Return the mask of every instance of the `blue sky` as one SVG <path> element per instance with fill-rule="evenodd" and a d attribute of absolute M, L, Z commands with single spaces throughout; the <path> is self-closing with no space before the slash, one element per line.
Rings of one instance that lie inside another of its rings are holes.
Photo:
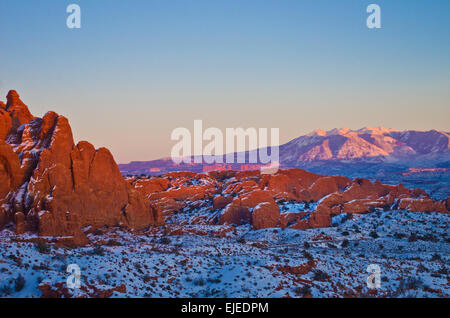
<path fill-rule="evenodd" d="M 97 147 L 108 146 L 118 161 L 147 160 L 169 155 L 173 144 L 169 135 L 175 127 L 192 128 L 194 119 L 203 119 L 205 127 L 279 127 L 282 143 L 317 128 L 381 126 L 403 129 L 431 129 L 450 130 L 450 0 L 393 0 L 385 1 L 341 0 L 269 0 L 191 0 L 127 1 L 107 0 L 73 1 L 51 0 L 0 0 L 0 37 L 3 45 L 0 54 L 0 97 L 4 100 L 8 89 L 17 89 L 34 114 L 41 116 L 50 109 L 69 117 L 76 140 L 89 140 Z M 369 30 L 366 26 L 366 6 L 372 2 L 380 5 L 382 12 L 382 30 Z M 66 8 L 71 2 L 80 5 L 82 12 L 82 29 L 72 31 L 66 27 Z"/>

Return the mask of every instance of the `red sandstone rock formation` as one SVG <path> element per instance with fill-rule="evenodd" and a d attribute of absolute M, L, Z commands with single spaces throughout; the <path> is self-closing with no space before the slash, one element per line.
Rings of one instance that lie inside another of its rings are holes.
<path fill-rule="evenodd" d="M 255 229 L 259 229 L 279 227 L 280 223 L 280 210 L 279 206 L 275 203 L 266 202 L 262 202 L 256 206 L 253 210 L 252 215 L 252 224 Z"/>
<path fill-rule="evenodd" d="M 216 209 L 221 209 L 225 207 L 230 203 L 233 201 L 233 197 L 230 196 L 226 197 L 220 195 L 216 197 L 214 197 L 213 202 L 213 209 L 218 210 Z"/>
<path fill-rule="evenodd" d="M 222 171 L 199 174 L 191 172 L 172 172 L 156 178 L 123 178 L 110 152 L 104 148 L 96 149 L 87 142 L 74 143 L 70 126 L 66 118 L 50 111 L 42 118 L 34 118 L 14 90 L 8 93 L 6 104 L 0 102 L 0 228 L 13 221 L 17 233 L 36 231 L 43 236 L 71 236 L 76 244 L 84 244 L 86 239 L 81 229 L 89 225 L 93 227 L 120 225 L 135 229 L 140 229 L 163 222 L 163 215 L 167 217 L 184 209 L 205 209 L 212 217 L 196 216 L 192 222 L 228 224 L 252 224 L 255 229 L 275 227 L 288 227 L 302 229 L 330 226 L 332 216 L 344 213 L 367 213 L 376 209 L 405 209 L 411 211 L 449 213 L 450 197 L 445 201 L 435 202 L 421 189 L 408 190 L 403 185 L 391 186 L 363 179 L 351 180 L 345 177 L 319 175 L 299 169 L 281 170 L 272 175 L 263 175 L 258 171 Z M 316 209 L 280 214 L 278 200 L 289 200 L 295 202 L 318 202 Z"/>
<path fill-rule="evenodd" d="M 252 222 L 251 221 L 251 214 L 250 209 L 241 205 L 241 198 L 235 198 L 231 203 L 227 205 L 227 206 L 223 212 L 220 216 L 219 223 L 222 224 L 229 224 L 240 225 Z"/>
<path fill-rule="evenodd" d="M 345 177 L 317 175 L 300 169 L 279 170 L 275 175 L 261 175 L 259 171 L 248 171 L 242 172 L 226 171 L 212 172 L 208 174 L 182 173 L 172 173 L 156 178 L 154 182 L 160 183 L 160 179 L 170 180 L 169 189 L 162 188 L 157 192 L 150 191 L 149 197 L 168 215 L 173 211 L 188 207 L 194 208 L 208 206 L 211 211 L 222 210 L 215 221 L 220 224 L 252 224 L 255 229 L 271 227 L 287 227 L 301 229 L 324 227 L 330 226 L 332 216 L 344 213 L 368 213 L 377 209 L 406 209 L 412 211 L 425 212 L 430 211 L 447 212 L 447 201 L 438 202 L 434 201 L 421 189 L 408 190 L 402 185 L 397 186 L 383 185 L 378 181 L 374 183 L 365 179 L 356 179 L 352 181 Z M 298 211 L 294 213 L 281 213 L 276 200 L 288 200 L 296 202 L 318 202 L 317 207 L 312 210 Z M 194 219 L 204 225 L 205 217 L 198 217 Z M 205 221 L 210 225 L 214 217 Z M 150 178 L 148 183 L 153 183 Z M 145 188 L 140 186 L 140 191 Z M 134 182 L 138 186 L 140 182 Z"/>
<path fill-rule="evenodd" d="M 162 223 L 162 216 L 158 209 L 150 204 L 150 200 L 126 183 L 121 174 L 110 152 L 106 148 L 95 149 L 89 142 L 74 143 L 71 129 L 67 119 L 53 112 L 49 112 L 42 118 L 34 118 L 15 91 L 9 91 L 7 98 L 7 104 L 0 109 L 0 227 L 13 220 L 16 225 L 16 233 L 22 233 L 26 230 L 36 231 L 43 236 L 72 236 L 77 244 L 84 244 L 86 240 L 81 228 L 90 225 L 96 227 L 118 225 L 127 226 L 134 229 L 141 229 L 151 225 Z"/>

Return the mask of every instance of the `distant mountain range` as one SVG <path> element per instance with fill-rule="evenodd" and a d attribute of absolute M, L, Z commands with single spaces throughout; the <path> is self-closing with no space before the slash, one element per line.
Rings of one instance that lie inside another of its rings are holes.
<path fill-rule="evenodd" d="M 381 127 L 375 128 L 366 127 L 358 130 L 351 130 L 347 128 L 335 129 L 329 131 L 317 130 L 307 135 L 295 139 L 280 147 L 280 160 L 283 164 L 295 166 L 318 161 L 361 161 L 396 162 L 406 160 L 441 158 L 449 153 L 450 133 L 435 130 L 427 131 L 416 131 L 412 130 L 402 131 Z"/>
<path fill-rule="evenodd" d="M 317 130 L 292 140 L 280 146 L 279 150 L 281 167 L 300 167 L 314 170 L 321 169 L 321 172 L 329 172 L 342 167 L 352 170 L 362 165 L 393 166 L 404 168 L 445 168 L 450 167 L 450 133 L 436 130 L 424 131 L 407 130 L 403 131 L 381 127 L 376 128 L 366 127 L 358 130 L 352 130 L 348 128 L 334 129 L 329 131 Z M 169 158 L 150 161 L 133 162 L 118 165 L 123 173 L 157 173 L 166 171 L 181 170 L 202 171 L 227 168 L 241 170 L 256 169 L 259 163 L 253 164 L 212 165 L 204 164 L 176 164 Z M 245 155 L 248 159 L 248 151 Z"/>
<path fill-rule="evenodd" d="M 446 198 L 450 193 L 450 133 L 436 130 L 425 131 L 407 130 L 403 131 L 381 127 L 376 128 L 366 127 L 358 130 L 352 130 L 348 128 L 334 129 L 329 131 L 317 130 L 293 140 L 279 147 L 280 168 L 301 168 L 315 173 L 333 175 L 342 175 L 351 178 L 363 177 L 373 180 L 378 180 L 387 184 L 397 184 L 401 183 L 410 188 L 420 187 L 426 191 L 435 198 Z M 189 163 L 175 164 L 169 157 L 157 160 L 149 161 L 136 161 L 125 164 L 120 164 L 119 168 L 124 175 L 158 175 L 171 171 L 182 171 L 205 172 L 215 170 L 258 170 L 262 164 L 199 164 Z M 245 152 L 246 158 L 249 158 L 249 152 Z"/>

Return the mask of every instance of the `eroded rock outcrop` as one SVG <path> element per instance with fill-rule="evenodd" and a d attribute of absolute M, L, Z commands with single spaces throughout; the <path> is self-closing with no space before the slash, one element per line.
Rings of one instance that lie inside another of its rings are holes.
<path fill-rule="evenodd" d="M 332 217 L 343 213 L 351 215 L 371 212 L 376 210 L 399 209 L 421 212 L 433 211 L 447 213 L 448 209 L 446 201 L 437 202 L 433 200 L 421 189 L 408 189 L 403 186 L 383 185 L 378 181 L 374 182 L 364 179 L 351 180 L 345 177 L 320 175 L 299 169 L 279 170 L 275 175 L 261 175 L 259 171 L 215 171 L 208 174 L 196 174 L 192 172 L 165 174 L 156 178 L 136 179 L 130 182 L 140 191 L 145 192 L 143 184 L 160 184 L 164 179 L 169 182 L 155 191 L 156 187 L 152 185 L 147 193 L 152 202 L 162 208 L 166 217 L 171 217 L 173 212 L 186 213 L 203 208 L 204 214 L 192 218 L 189 222 L 204 224 L 231 224 L 235 225 L 250 224 L 256 229 L 276 227 L 302 229 L 326 227 L 331 226 Z M 279 210 L 281 202 L 291 202 L 300 208 L 287 213 Z"/>
<path fill-rule="evenodd" d="M 159 209 L 152 205 L 147 197 L 132 187 L 124 180 L 112 155 L 106 148 L 95 149 L 90 143 L 83 141 L 75 145 L 68 120 L 54 112 L 49 112 L 42 118 L 34 118 L 15 91 L 9 91 L 7 98 L 7 104 L 0 109 L 0 172 L 0 226 L 12 221 L 16 224 L 16 232 L 21 233 L 27 230 L 36 231 L 43 236 L 72 236 L 78 245 L 87 242 L 81 229 L 87 225 L 95 227 L 121 225 L 134 229 L 140 229 L 163 222 Z"/>
<path fill-rule="evenodd" d="M 272 175 L 262 174 L 258 171 L 214 171 L 209 173 L 173 172 L 157 177 L 131 177 L 123 178 L 111 153 L 105 148 L 96 149 L 90 143 L 83 141 L 75 145 L 68 120 L 54 112 L 49 112 L 42 118 L 33 117 L 16 92 L 9 91 L 6 104 L 0 102 L 0 228 L 12 222 L 18 234 L 33 230 L 43 236 L 70 237 L 74 244 L 85 244 L 87 240 L 82 230 L 86 226 L 93 228 L 119 225 L 133 229 L 141 229 L 164 222 L 163 218 L 169 218 L 180 213 L 192 214 L 188 222 L 195 224 L 228 224 L 233 225 L 250 224 L 256 229 L 278 227 L 304 229 L 330 226 L 333 216 L 343 214 L 369 213 L 375 210 L 400 209 L 411 211 L 448 213 L 450 199 L 438 202 L 430 198 L 425 191 L 418 189 L 408 189 L 403 186 L 385 185 L 365 179 L 351 180 L 345 177 L 320 175 L 300 169 L 280 170 Z M 296 210 L 280 210 L 282 202 L 295 205 Z"/>

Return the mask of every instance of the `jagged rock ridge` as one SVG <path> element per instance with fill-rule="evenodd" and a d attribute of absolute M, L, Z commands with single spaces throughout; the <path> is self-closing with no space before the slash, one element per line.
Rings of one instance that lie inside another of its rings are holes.
<path fill-rule="evenodd" d="M 83 141 L 75 145 L 68 119 L 54 112 L 47 112 L 43 118 L 33 117 L 27 107 L 20 99 L 19 94 L 12 90 L 7 94 L 7 104 L 0 103 L 0 228 L 13 220 L 18 234 L 27 231 L 36 231 L 43 236 L 68 236 L 76 244 L 84 244 L 85 237 L 81 229 L 86 226 L 98 227 L 106 225 L 121 225 L 135 229 L 141 229 L 150 225 L 160 224 L 162 220 L 160 212 L 150 204 L 149 200 L 128 185 L 123 178 L 110 152 L 105 148 L 95 149 L 90 143 Z"/>

